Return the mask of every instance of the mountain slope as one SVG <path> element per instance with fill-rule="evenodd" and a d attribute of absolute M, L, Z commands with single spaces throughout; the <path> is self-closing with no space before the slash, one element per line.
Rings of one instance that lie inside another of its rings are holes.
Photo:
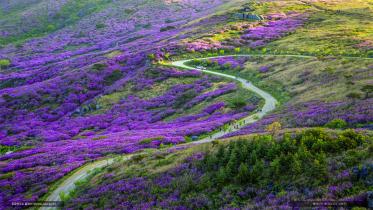
<path fill-rule="evenodd" d="M 373 114 L 372 106 L 372 15 L 373 7 L 371 1 L 340 0 L 336 1 L 309 0 L 273 1 L 240 1 L 206 0 L 202 1 L 136 0 L 110 1 L 106 0 L 68 1 L 0 1 L 0 164 L 1 208 L 9 208 L 12 201 L 38 201 L 50 191 L 53 185 L 86 163 L 108 157 L 173 146 L 180 143 L 203 139 L 232 125 L 244 117 L 260 111 L 264 101 L 259 96 L 246 90 L 234 81 L 193 71 L 185 71 L 170 66 L 173 61 L 190 60 L 189 65 L 245 79 L 274 96 L 279 102 L 276 110 L 257 122 L 224 136 L 229 137 L 268 132 L 277 139 L 276 134 L 283 129 L 291 131 L 313 127 L 324 127 L 347 131 L 322 131 L 323 143 L 313 139 L 311 143 L 323 148 L 329 141 L 350 145 L 345 148 L 356 156 L 339 151 L 323 152 L 328 160 L 334 156 L 355 158 L 351 164 L 337 159 L 337 163 L 350 164 L 343 169 L 350 170 L 371 161 L 365 152 L 371 143 L 369 131 L 372 127 Z M 213 195 L 224 195 L 223 188 L 212 188 L 213 193 L 201 202 L 209 208 L 256 205 L 249 199 L 219 203 Z M 343 192 L 339 197 L 355 196 L 369 189 L 358 180 L 353 184 L 359 187 L 356 191 Z M 296 195 L 305 196 L 304 191 L 310 183 L 301 181 Z M 334 183 L 332 179 L 317 184 L 323 192 Z M 136 199 L 118 196 L 121 200 L 135 206 L 140 206 Z M 363 144 L 345 136 L 350 133 L 368 140 Z M 92 207 L 113 206 L 112 201 L 103 200 Z M 93 181 L 84 192 L 103 187 Z M 301 169 L 298 179 L 311 175 Z M 178 197 L 174 202 L 190 202 L 184 197 Z M 290 192 L 280 178 L 278 186 Z M 252 14 L 245 19 L 237 18 L 242 13 Z M 269 184 L 264 176 L 256 180 Z M 277 199 L 285 193 L 276 190 Z M 328 170 L 328 176 L 334 176 L 334 170 Z M 148 187 L 146 190 L 169 190 Z M 82 196 L 82 192 L 75 195 L 77 200 Z M 276 171 L 264 170 L 270 175 Z M 228 185 L 236 180 L 226 180 Z M 102 176 L 111 173 L 104 170 Z M 85 202 L 75 201 L 83 206 Z M 331 166 L 332 162 L 321 165 Z M 291 157 L 283 153 L 285 159 Z M 267 161 L 277 162 L 276 158 Z M 307 148 L 314 151 L 318 148 Z"/>

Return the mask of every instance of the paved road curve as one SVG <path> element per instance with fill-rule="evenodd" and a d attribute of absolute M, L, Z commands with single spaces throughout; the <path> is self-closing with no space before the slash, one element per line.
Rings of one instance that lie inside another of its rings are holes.
<path fill-rule="evenodd" d="M 61 193 L 63 192 L 67 194 L 67 193 L 72 191 L 75 187 L 75 183 L 79 180 L 86 178 L 93 169 L 98 169 L 106 166 L 113 163 L 114 162 L 114 158 L 110 158 L 108 159 L 100 160 L 87 164 L 76 171 L 74 173 L 61 183 L 59 185 L 48 197 L 45 201 L 61 201 L 60 196 Z M 39 209 L 54 209 L 56 208 L 46 207 L 43 207 Z M 133 155 L 126 155 L 124 160 L 128 159 Z"/>
<path fill-rule="evenodd" d="M 259 120 L 265 115 L 275 109 L 277 101 L 273 96 L 266 92 L 258 88 L 248 81 L 242 78 L 226 74 L 208 70 L 197 69 L 184 64 L 192 60 L 182 60 L 178 61 L 172 62 L 172 65 L 178 67 L 191 70 L 195 70 L 210 74 L 212 74 L 232 79 L 236 80 L 240 82 L 244 88 L 256 93 L 264 99 L 265 103 L 261 110 L 255 114 L 246 117 L 242 119 L 237 122 L 230 125 L 228 129 L 216 133 L 211 136 L 204 139 L 197 141 L 189 143 L 192 144 L 199 144 L 209 142 L 219 138 L 227 134 L 238 130 L 247 125 Z M 210 57 L 208 58 L 204 58 L 199 60 L 204 60 L 218 57 Z M 231 56 L 217 56 L 220 57 L 233 57 Z"/>
<path fill-rule="evenodd" d="M 229 133 L 236 131 L 245 126 L 259 120 L 261 118 L 269 112 L 273 111 L 275 109 L 277 102 L 275 98 L 268 93 L 258 88 L 248 81 L 242 78 L 230 75 L 212 71 L 208 70 L 197 69 L 189 66 L 185 65 L 185 63 L 192 60 L 183 60 L 179 61 L 171 62 L 171 65 L 177 67 L 191 70 L 195 70 L 210 74 L 212 74 L 232 79 L 239 81 L 243 87 L 250 91 L 254 92 L 260 96 L 265 100 L 265 104 L 260 111 L 256 113 L 246 117 L 234 123 L 230 124 L 228 129 L 217 132 L 207 138 L 196 141 L 175 146 L 177 147 L 194 144 L 200 144 L 210 142 L 219 138 Z M 72 191 L 75 187 L 75 183 L 80 180 L 88 177 L 90 171 L 104 167 L 113 163 L 115 158 L 109 158 L 104 160 L 98 160 L 94 162 L 87 164 L 79 169 L 68 177 L 47 197 L 46 201 L 60 201 L 60 195 L 62 192 L 66 194 Z M 124 160 L 130 159 L 134 154 L 123 155 Z M 56 209 L 49 207 L 44 207 L 40 209 Z M 200 58 L 203 59 L 218 58 L 216 57 L 210 57 L 208 58 Z M 220 57 L 231 57 L 231 55 L 227 56 L 217 56 Z M 242 56 L 250 56 L 248 55 L 239 55 Z"/>

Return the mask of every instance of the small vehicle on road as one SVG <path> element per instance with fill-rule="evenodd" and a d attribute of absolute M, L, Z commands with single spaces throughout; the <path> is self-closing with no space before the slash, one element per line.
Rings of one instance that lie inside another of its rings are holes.
<path fill-rule="evenodd" d="M 206 67 L 200 66 L 196 66 L 197 69 L 202 70 L 206 70 Z"/>

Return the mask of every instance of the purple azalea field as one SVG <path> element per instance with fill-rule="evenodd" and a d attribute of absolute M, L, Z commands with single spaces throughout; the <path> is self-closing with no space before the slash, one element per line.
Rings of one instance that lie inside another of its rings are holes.
<path fill-rule="evenodd" d="M 138 0 L 14 0 L 0 2 L 0 209 L 308 209 L 330 209 L 335 204 L 342 209 L 373 209 L 373 2 L 369 0 Z"/>

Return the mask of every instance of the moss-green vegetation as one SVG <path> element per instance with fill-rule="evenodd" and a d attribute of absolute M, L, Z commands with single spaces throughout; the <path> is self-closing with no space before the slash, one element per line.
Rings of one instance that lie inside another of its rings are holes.
<path fill-rule="evenodd" d="M 120 70 L 114 70 L 112 73 L 104 78 L 104 84 L 107 86 L 113 85 L 115 82 L 121 78 L 122 78 L 123 74 Z"/>
<path fill-rule="evenodd" d="M 342 119 L 335 119 L 331 121 L 325 125 L 326 127 L 330 128 L 339 129 L 343 129 L 347 127 L 348 126 L 347 122 Z"/>
<path fill-rule="evenodd" d="M 7 88 L 9 88 L 17 86 L 24 83 L 25 79 L 21 78 L 22 79 L 16 78 L 14 79 L 9 79 L 4 81 L 0 83 L 0 89 Z"/>
<path fill-rule="evenodd" d="M 156 140 L 160 141 L 165 139 L 164 138 L 163 136 L 161 136 L 157 137 L 147 138 L 140 141 L 140 144 L 149 144 L 154 141 L 158 141 Z"/>
<path fill-rule="evenodd" d="M 199 78 L 172 78 L 168 79 L 159 83 L 154 84 L 151 88 L 145 90 L 139 91 L 136 95 L 141 98 L 144 99 L 149 99 L 154 98 L 154 97 L 163 95 L 164 93 L 172 87 L 178 84 L 190 84 L 196 81 Z"/>
<path fill-rule="evenodd" d="M 107 136 L 97 136 L 99 137 L 95 137 L 91 140 L 100 140 L 108 138 Z"/>
<path fill-rule="evenodd" d="M 15 152 L 25 150 L 32 148 L 32 146 L 8 146 L 0 145 L 0 155 L 3 155 L 7 153 L 8 152 Z"/>
<path fill-rule="evenodd" d="M 105 69 L 106 67 L 107 69 L 107 65 L 103 63 L 95 63 L 97 64 L 93 64 L 91 69 L 93 70 L 91 71 L 98 72 L 99 72 Z"/>
<path fill-rule="evenodd" d="M 0 69 L 8 67 L 11 63 L 10 60 L 6 59 L 0 59 Z"/>
<path fill-rule="evenodd" d="M 113 58 L 121 54 L 122 52 L 118 50 L 114 50 L 116 51 L 113 51 L 105 55 L 107 58 Z"/>

